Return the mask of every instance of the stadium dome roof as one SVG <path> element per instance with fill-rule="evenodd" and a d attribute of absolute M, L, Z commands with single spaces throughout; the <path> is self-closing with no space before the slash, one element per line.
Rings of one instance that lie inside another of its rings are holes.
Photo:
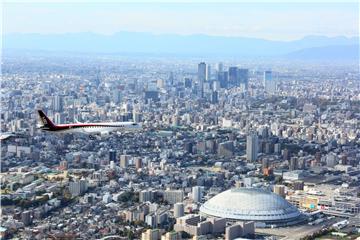
<path fill-rule="evenodd" d="M 236 220 L 251 221 L 262 222 L 269 224 L 283 223 L 289 225 L 301 217 L 301 214 L 297 208 L 278 195 L 266 190 L 254 188 L 235 188 L 223 192 L 215 196 L 203 204 L 200 208 L 200 214 Z"/>

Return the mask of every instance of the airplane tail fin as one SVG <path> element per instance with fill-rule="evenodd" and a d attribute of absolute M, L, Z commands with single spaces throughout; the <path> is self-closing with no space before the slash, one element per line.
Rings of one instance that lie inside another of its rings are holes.
<path fill-rule="evenodd" d="M 57 127 L 56 126 L 46 115 L 42 110 L 38 110 L 38 113 L 41 121 L 44 127 L 53 128 Z"/>

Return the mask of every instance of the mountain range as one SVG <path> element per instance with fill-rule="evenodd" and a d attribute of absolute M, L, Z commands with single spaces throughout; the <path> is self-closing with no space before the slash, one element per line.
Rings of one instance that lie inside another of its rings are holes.
<path fill-rule="evenodd" d="M 245 37 L 232 37 L 201 35 L 156 34 L 137 32 L 119 32 L 112 35 L 104 35 L 87 32 L 83 33 L 47 34 L 22 34 L 16 33 L 3 35 L 3 50 L 36 50 L 89 53 L 126 54 L 143 54 L 185 56 L 192 56 L 201 57 L 205 56 L 212 57 L 282 57 L 296 59 L 338 59 L 355 60 L 359 59 L 359 37 L 343 37 L 307 36 L 299 40 L 287 41 L 279 41 Z"/>

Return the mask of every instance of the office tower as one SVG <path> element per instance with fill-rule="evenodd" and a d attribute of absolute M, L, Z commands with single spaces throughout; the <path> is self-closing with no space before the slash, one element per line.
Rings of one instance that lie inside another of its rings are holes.
<path fill-rule="evenodd" d="M 198 64 L 198 81 L 200 84 L 204 82 L 205 82 L 206 78 L 207 67 L 205 62 L 202 62 Z"/>
<path fill-rule="evenodd" d="M 256 133 L 252 133 L 248 135 L 247 138 L 246 148 L 247 160 L 248 161 L 252 162 L 257 160 L 258 150 L 258 137 Z"/>
<path fill-rule="evenodd" d="M 175 203 L 174 206 L 174 217 L 176 218 L 184 216 L 184 204 L 182 203 Z"/>
<path fill-rule="evenodd" d="M 72 196 L 80 196 L 84 194 L 87 190 L 87 184 L 86 180 L 82 179 L 77 181 L 71 182 L 69 184 L 69 192 L 70 192 Z"/>
<path fill-rule="evenodd" d="M 219 82 L 220 82 L 220 87 L 223 88 L 227 88 L 229 87 L 228 78 L 228 72 L 219 72 L 217 77 Z"/>
<path fill-rule="evenodd" d="M 242 87 L 244 91 L 247 91 L 248 89 L 248 84 L 249 78 L 248 69 L 239 69 L 238 72 L 238 77 L 240 85 L 240 87 Z"/>
<path fill-rule="evenodd" d="M 276 90 L 276 82 L 273 78 L 272 76 L 272 72 L 270 71 L 265 71 L 264 74 L 264 80 L 263 78 L 265 91 L 266 92 L 269 94 L 274 94 Z"/>
<path fill-rule="evenodd" d="M 173 72 L 170 72 L 168 80 L 168 84 L 169 86 L 173 86 L 174 84 L 174 76 Z"/>
<path fill-rule="evenodd" d="M 198 87 L 199 85 L 198 93 L 200 97 L 203 97 L 204 89 L 204 83 L 206 79 L 206 74 L 207 68 L 205 63 L 203 62 L 202 62 L 198 64 Z"/>
<path fill-rule="evenodd" d="M 207 65 L 206 70 L 206 76 L 205 77 L 206 81 L 210 81 L 211 79 L 211 66 L 209 65 Z"/>
<path fill-rule="evenodd" d="M 97 88 L 100 86 L 101 82 L 100 68 L 98 68 L 96 72 L 95 76 L 93 80 L 94 86 Z"/>
<path fill-rule="evenodd" d="M 229 67 L 228 74 L 228 82 L 230 86 L 231 87 L 238 86 L 238 68 L 236 67 Z"/>
<path fill-rule="evenodd" d="M 194 202 L 200 202 L 202 197 L 202 188 L 198 186 L 194 186 L 192 189 L 192 198 Z"/>
<path fill-rule="evenodd" d="M 116 159 L 116 151 L 114 150 L 109 150 L 109 161 L 114 161 L 115 163 Z"/>
<path fill-rule="evenodd" d="M 53 103 L 52 101 L 53 109 L 55 112 L 59 112 L 63 111 L 63 97 L 59 95 L 57 95 L 53 97 Z"/>

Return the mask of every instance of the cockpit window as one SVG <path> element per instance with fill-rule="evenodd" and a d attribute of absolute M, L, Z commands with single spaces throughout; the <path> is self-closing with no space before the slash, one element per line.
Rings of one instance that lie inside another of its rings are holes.
<path fill-rule="evenodd" d="M 135 126 L 138 124 L 136 123 L 131 124 L 134 126 Z"/>

